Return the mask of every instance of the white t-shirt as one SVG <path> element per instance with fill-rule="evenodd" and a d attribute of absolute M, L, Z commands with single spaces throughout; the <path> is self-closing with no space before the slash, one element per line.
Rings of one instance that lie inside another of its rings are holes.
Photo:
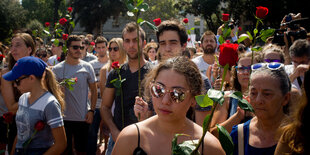
<path fill-rule="evenodd" d="M 204 56 L 202 55 L 200 56 L 199 56 L 191 60 L 198 66 L 198 68 L 202 74 L 206 75 L 206 72 L 208 68 L 210 65 L 211 64 L 206 63 L 203 58 L 202 56 Z"/>
<path fill-rule="evenodd" d="M 54 66 L 59 63 L 57 59 L 57 55 L 52 55 L 54 56 L 49 57 L 47 63 L 52 66 Z"/>

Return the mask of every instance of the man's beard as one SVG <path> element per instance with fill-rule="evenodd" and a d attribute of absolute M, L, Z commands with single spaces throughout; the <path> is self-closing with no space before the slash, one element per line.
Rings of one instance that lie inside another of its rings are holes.
<path fill-rule="evenodd" d="M 214 54 L 215 52 L 215 48 L 203 48 L 204 54 Z"/>

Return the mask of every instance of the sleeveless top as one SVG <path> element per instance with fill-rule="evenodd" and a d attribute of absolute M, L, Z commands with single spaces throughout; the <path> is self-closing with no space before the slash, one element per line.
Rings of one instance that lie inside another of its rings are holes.
<path fill-rule="evenodd" d="M 147 155 L 147 154 L 140 146 L 140 133 L 139 128 L 136 123 L 134 125 L 136 126 L 138 133 L 138 145 L 136 149 L 134 150 L 133 155 Z M 202 141 L 202 146 L 201 144 L 202 148 L 202 152 L 201 155 L 203 155 L 204 143 L 204 141 Z"/>

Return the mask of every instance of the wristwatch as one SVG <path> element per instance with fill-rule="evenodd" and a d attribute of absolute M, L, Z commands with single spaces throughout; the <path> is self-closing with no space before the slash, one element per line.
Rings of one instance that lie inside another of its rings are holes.
<path fill-rule="evenodd" d="M 94 113 L 95 111 L 90 109 L 90 110 L 87 111 L 90 112 Z"/>

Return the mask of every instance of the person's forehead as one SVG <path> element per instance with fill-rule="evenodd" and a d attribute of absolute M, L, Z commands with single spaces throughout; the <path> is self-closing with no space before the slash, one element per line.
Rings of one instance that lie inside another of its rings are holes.
<path fill-rule="evenodd" d="M 82 41 L 73 41 L 72 40 L 71 45 L 81 45 L 82 43 Z"/>
<path fill-rule="evenodd" d="M 165 30 L 167 31 L 163 31 L 159 36 L 159 42 L 164 41 L 169 41 L 174 40 L 180 42 L 180 37 L 177 31 L 169 30 Z"/>
<path fill-rule="evenodd" d="M 106 43 L 104 42 L 100 43 L 98 43 L 97 42 L 96 47 L 106 47 Z"/>
<path fill-rule="evenodd" d="M 214 40 L 215 42 L 214 37 L 213 35 L 207 35 L 205 36 L 203 41 L 208 41 L 206 40 L 210 41 L 208 40 Z"/>
<path fill-rule="evenodd" d="M 133 39 L 137 38 L 137 34 L 136 30 L 135 30 L 131 32 L 125 31 L 127 32 L 124 32 L 123 36 L 124 40 L 129 39 Z"/>

